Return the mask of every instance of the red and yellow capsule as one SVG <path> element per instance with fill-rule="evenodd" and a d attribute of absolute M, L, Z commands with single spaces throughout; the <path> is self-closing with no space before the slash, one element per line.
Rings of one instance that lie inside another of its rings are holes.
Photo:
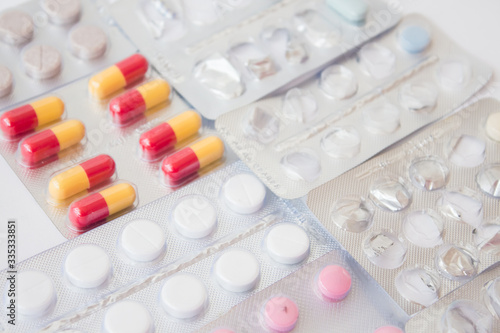
<path fill-rule="evenodd" d="M 170 149 L 175 146 L 175 144 L 195 135 L 201 127 L 202 120 L 199 114 L 194 111 L 189 110 L 155 127 L 141 135 L 139 141 L 141 152 L 141 157 L 146 160 L 150 161 L 158 159 L 162 155 Z"/>
<path fill-rule="evenodd" d="M 144 76 L 148 69 L 148 62 L 145 57 L 139 54 L 135 54 L 100 72 L 90 79 L 88 87 L 90 94 L 96 98 L 101 99 L 105 98 L 113 93 L 118 91 L 131 83 L 140 79 Z"/>
<path fill-rule="evenodd" d="M 136 117 L 142 114 L 147 110 L 167 101 L 170 95 L 170 86 L 165 80 L 159 79 L 155 79 L 155 80 L 145 83 L 134 89 L 130 90 L 119 96 L 111 100 L 109 106 L 113 122 L 120 125 L 126 124 Z"/>
<path fill-rule="evenodd" d="M 50 96 L 5 112 L 0 117 L 0 127 L 5 137 L 12 138 L 32 130 L 39 126 L 45 125 L 61 118 L 65 107 L 62 100 L 54 96 Z"/>
<path fill-rule="evenodd" d="M 115 161 L 108 155 L 103 154 L 95 157 L 75 166 L 52 177 L 49 183 L 49 193 L 52 198 L 58 200 L 64 200 L 74 195 L 87 190 L 110 179 L 115 174 Z"/>
<path fill-rule="evenodd" d="M 22 164 L 29 166 L 34 166 L 40 162 L 50 157 L 52 157 L 61 151 L 78 143 L 85 137 L 85 127 L 82 122 L 75 120 L 68 120 L 42 131 L 24 139 L 20 144 L 20 156 Z"/>
<path fill-rule="evenodd" d="M 91 227 L 95 224 L 104 220 L 110 216 L 120 212 L 133 205 L 136 199 L 136 192 L 133 186 L 128 183 L 120 183 L 83 198 L 71 204 L 69 210 L 69 219 L 74 229 L 79 230 L 85 230 Z"/>
<path fill-rule="evenodd" d="M 164 183 L 168 186 L 176 186 L 180 185 L 190 177 L 204 167 L 221 159 L 224 153 L 224 145 L 221 139 L 215 136 L 210 136 L 195 143 L 165 158 L 162 163 L 161 168 L 164 179 Z"/>

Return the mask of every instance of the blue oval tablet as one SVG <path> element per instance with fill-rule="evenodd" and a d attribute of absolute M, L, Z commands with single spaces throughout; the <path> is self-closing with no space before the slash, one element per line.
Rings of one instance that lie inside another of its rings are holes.
<path fill-rule="evenodd" d="M 399 36 L 399 44 L 406 52 L 414 54 L 415 53 L 419 53 L 427 47 L 430 42 L 430 36 L 428 31 L 424 28 L 420 26 L 416 25 L 410 25 L 401 30 Z"/>
<path fill-rule="evenodd" d="M 327 0 L 326 3 L 333 9 L 337 12 L 347 20 L 354 23 L 358 23 L 364 20 L 368 11 L 368 7 L 364 0 Z"/>

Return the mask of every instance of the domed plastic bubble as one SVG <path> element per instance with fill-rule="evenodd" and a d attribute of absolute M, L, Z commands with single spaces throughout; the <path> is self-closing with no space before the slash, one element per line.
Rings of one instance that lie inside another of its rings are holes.
<path fill-rule="evenodd" d="M 382 268 L 389 269 L 394 269 L 399 267 L 404 263 L 406 256 L 407 248 L 404 240 L 400 238 L 389 230 L 383 230 L 374 232 L 363 241 L 363 249 L 368 259 L 374 264 Z"/>
<path fill-rule="evenodd" d="M 320 88 L 327 96 L 332 98 L 336 100 L 341 100 L 349 98 L 356 94 L 358 87 L 357 81 L 355 76 L 351 70 L 344 66 L 340 65 L 334 65 L 329 67 L 328 67 L 322 71 L 320 79 Z"/>
<path fill-rule="evenodd" d="M 492 314 L 498 319 L 500 319 L 500 277 L 498 277 L 490 281 L 485 284 L 481 292 L 481 295 L 484 303 L 490 312 Z"/>
<path fill-rule="evenodd" d="M 500 255 L 500 218 L 498 218 L 490 223 L 485 223 L 480 225 L 473 231 L 474 241 L 475 244 L 478 249 L 483 252 L 494 255 Z"/>
<path fill-rule="evenodd" d="M 493 317 L 483 305 L 474 301 L 468 300 L 457 300 L 450 304 L 441 317 L 441 333 L 492 333 Z"/>
<path fill-rule="evenodd" d="M 143 0 L 141 3 L 141 9 L 147 25 L 155 38 L 161 39 L 164 41 L 172 41 L 180 39 L 187 31 L 180 13 L 182 9 L 176 1 L 168 0 Z"/>
<path fill-rule="evenodd" d="M 413 54 L 419 53 L 426 49 L 430 42 L 431 41 L 429 29 L 426 27 L 419 24 L 410 24 L 405 26 L 404 26 L 399 30 L 398 37 L 398 41 L 400 46 L 407 52 Z"/>
<path fill-rule="evenodd" d="M 295 65 L 303 63 L 308 59 L 308 55 L 307 51 L 301 42 L 294 38 L 287 28 L 271 26 L 263 30 L 261 37 L 266 44 L 272 49 L 274 53 L 284 57 L 287 62 L 292 65 Z"/>
<path fill-rule="evenodd" d="M 296 29 L 304 35 L 313 46 L 320 48 L 331 48 L 339 44 L 341 36 L 341 31 L 330 21 L 326 19 L 320 14 L 313 10 L 308 9 L 303 11 L 296 13 L 293 20 Z"/>
<path fill-rule="evenodd" d="M 321 174 L 321 164 L 319 159 L 314 152 L 304 149 L 294 152 L 290 153 L 284 156 L 281 160 L 281 166 L 285 172 L 288 177 L 293 180 L 303 180 L 308 182 L 312 182 L 316 180 Z"/>
<path fill-rule="evenodd" d="M 416 267 L 417 268 L 409 268 L 401 271 L 397 276 L 395 280 L 395 286 L 401 296 L 410 301 L 427 307 L 439 299 L 439 295 L 440 285 L 439 278 L 435 272 L 429 269 Z"/>
<path fill-rule="evenodd" d="M 402 210 L 410 205 L 412 197 L 411 191 L 407 187 L 402 178 L 387 175 L 377 179 L 371 187 L 369 196 L 373 203 L 382 209 L 394 212 Z"/>
<path fill-rule="evenodd" d="M 378 43 L 370 43 L 363 46 L 357 54 L 357 59 L 361 69 L 363 71 L 368 75 L 376 79 L 385 79 L 394 73 L 396 68 L 396 57 L 392 50 Z"/>
<path fill-rule="evenodd" d="M 236 60 L 242 64 L 255 79 L 261 80 L 276 73 L 277 69 L 273 60 L 269 54 L 252 42 L 243 42 L 232 47 L 229 52 Z"/>
<path fill-rule="evenodd" d="M 331 209 L 331 219 L 338 227 L 347 231 L 359 233 L 369 229 L 373 222 L 374 208 L 370 202 L 363 197 L 355 196 L 348 196 L 338 200 Z"/>
<path fill-rule="evenodd" d="M 433 110 L 437 102 L 438 94 L 438 88 L 433 83 L 427 82 L 410 82 L 405 84 L 400 88 L 399 95 L 399 103 L 406 109 L 410 111 L 419 112 L 429 112 Z"/>
<path fill-rule="evenodd" d="M 280 123 L 278 118 L 273 115 L 272 113 L 265 109 L 258 106 L 251 109 L 247 116 L 243 121 L 243 130 L 246 135 L 254 140 L 266 144 L 272 142 L 278 136 L 279 132 L 279 127 Z"/>
<path fill-rule="evenodd" d="M 311 92 L 306 90 L 302 90 L 298 88 L 293 88 L 286 93 L 285 97 L 282 111 L 284 116 L 289 119 L 299 122 L 305 123 L 310 121 L 316 117 L 318 113 L 318 107 L 316 99 Z"/>
<path fill-rule="evenodd" d="M 355 156 L 360 152 L 361 139 L 360 135 L 354 127 L 345 127 L 343 128 L 339 127 L 333 129 L 322 138 L 321 143 L 321 148 L 330 156 L 336 158 L 350 158 Z"/>
<path fill-rule="evenodd" d="M 480 165 L 484 161 L 486 154 L 486 143 L 482 140 L 476 137 L 468 135 L 460 135 L 462 136 L 455 137 L 450 140 L 446 148 L 446 152 L 449 160 L 454 164 L 460 167 L 472 168 Z"/>
<path fill-rule="evenodd" d="M 442 88 L 449 90 L 455 90 L 460 89 L 466 86 L 470 80 L 471 72 L 471 67 L 468 61 L 464 59 L 458 58 L 450 58 L 442 61 L 439 63 L 436 74 L 438 81 Z"/>
<path fill-rule="evenodd" d="M 379 103 L 371 106 L 364 107 L 362 112 L 364 124 L 366 129 L 371 132 L 375 134 L 390 134 L 394 132 L 399 128 L 400 124 L 400 113 L 399 109 L 395 106 L 389 103 Z"/>
<path fill-rule="evenodd" d="M 435 259 L 436 268 L 440 274 L 449 279 L 454 280 L 465 280 L 476 276 L 479 262 L 472 249 L 457 245 L 449 244 L 444 244 L 438 250 Z"/>
<path fill-rule="evenodd" d="M 476 176 L 476 181 L 479 187 L 483 192 L 492 196 L 496 198 L 500 198 L 500 164 L 491 164 L 482 169 Z"/>
<path fill-rule="evenodd" d="M 481 200 L 468 188 L 465 187 L 454 190 L 443 191 L 440 198 L 438 199 L 437 204 L 441 213 L 447 217 L 455 220 L 465 222 L 473 227 L 477 227 L 483 222 L 483 205 Z"/>
<path fill-rule="evenodd" d="M 449 179 L 449 169 L 439 157 L 433 156 L 425 156 L 413 160 L 409 168 L 409 176 L 414 186 L 423 190 L 432 191 L 443 188 L 447 183 Z"/>
<path fill-rule="evenodd" d="M 443 227 L 443 222 L 436 212 L 429 210 L 422 210 L 420 211 L 416 211 L 411 213 L 406 216 L 403 222 L 403 233 L 407 240 L 418 246 L 426 248 L 432 248 L 443 243 L 442 236 L 444 225 Z"/>

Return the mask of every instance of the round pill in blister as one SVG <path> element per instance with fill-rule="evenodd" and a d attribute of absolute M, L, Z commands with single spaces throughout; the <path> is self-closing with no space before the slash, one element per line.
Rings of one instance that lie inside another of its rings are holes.
<path fill-rule="evenodd" d="M 154 331 L 154 323 L 150 313 L 145 306 L 135 301 L 126 300 L 117 303 L 111 306 L 104 315 L 103 328 L 106 333 L 150 333 Z"/>
<path fill-rule="evenodd" d="M 53 283 L 48 275 L 40 271 L 23 271 L 18 273 L 17 278 L 17 307 L 19 314 L 34 317 L 38 317 L 46 313 L 55 302 L 56 300 L 56 292 Z"/>
<path fill-rule="evenodd" d="M 264 307 L 263 311 L 263 315 L 265 323 L 269 328 L 275 331 L 280 332 L 291 332 L 295 327 L 298 320 L 299 314 L 299 310 L 297 306 L 294 301 L 289 298 L 281 296 L 277 296 L 279 297 L 274 297 L 268 300 Z"/>
<path fill-rule="evenodd" d="M 81 4 L 80 0 L 42 0 L 41 5 L 42 9 L 46 12 L 52 22 L 56 24 L 67 24 L 72 23 L 78 20 L 80 16 L 81 12 Z"/>
<path fill-rule="evenodd" d="M 92 244 L 83 244 L 73 249 L 66 258 L 64 265 L 64 272 L 70 282 L 74 285 L 81 288 L 95 288 L 100 286 L 107 280 L 111 273 L 111 262 L 107 253 L 99 246 Z"/>
<path fill-rule="evenodd" d="M 9 94 L 12 90 L 13 83 L 13 79 L 12 74 L 8 68 L 2 65 L 0 65 L 0 98 L 5 96 Z"/>
<path fill-rule="evenodd" d="M 486 126 L 486 131 L 488 136 L 492 139 L 496 141 L 500 142 L 500 112 L 496 112 L 489 115 L 487 119 Z"/>
<path fill-rule="evenodd" d="M 265 246 L 270 257 L 277 262 L 283 264 L 291 265 L 299 263 L 308 257 L 310 246 L 310 241 L 308 236 L 304 229 L 297 225 L 290 223 L 283 223 L 273 227 L 267 235 L 265 241 Z"/>
<path fill-rule="evenodd" d="M 82 59 L 94 59 L 102 56 L 106 52 L 107 46 L 107 39 L 106 35 L 102 29 L 96 26 L 84 25 L 72 30 L 69 36 L 70 49 L 75 56 Z"/>
<path fill-rule="evenodd" d="M 46 79 L 54 77 L 61 71 L 62 63 L 61 55 L 59 51 L 51 46 L 47 45 L 35 45 L 30 47 L 23 53 L 22 58 L 23 63 L 27 74 L 33 78 L 38 79 Z"/>
<path fill-rule="evenodd" d="M 178 273 L 167 280 L 163 286 L 160 293 L 161 302 L 166 312 L 172 316 L 181 319 L 185 319 L 194 317 L 200 314 L 204 309 L 207 303 L 208 299 L 206 288 L 202 281 L 197 277 L 191 274 L 183 273 Z"/>
<path fill-rule="evenodd" d="M 218 283 L 225 289 L 232 292 L 244 292 L 254 288 L 258 281 L 260 274 L 260 266 L 258 260 L 251 252 L 240 249 L 230 249 L 232 250 L 225 251 L 216 261 L 213 268 L 213 272 Z"/>
<path fill-rule="evenodd" d="M 19 44 L 27 42 L 33 38 L 34 26 L 33 22 L 29 14 L 19 11 L 9 11 L 0 15 L 0 39 L 6 43 L 11 44 Z"/>
<path fill-rule="evenodd" d="M 122 230 L 119 241 L 121 248 L 130 259 L 140 262 L 148 262 L 157 259 L 165 250 L 166 237 L 164 232 L 158 224 L 152 221 L 143 219 L 138 219 L 127 224 Z"/>
<path fill-rule="evenodd" d="M 340 301 L 344 299 L 348 294 L 350 292 L 352 281 L 351 275 L 349 273 L 346 269 L 338 265 L 329 265 L 323 268 L 319 274 L 317 282 L 318 288 L 322 295 L 329 299 L 333 301 Z"/>
<path fill-rule="evenodd" d="M 400 328 L 393 326 L 384 326 L 375 330 L 374 333 L 404 333 Z"/>
<path fill-rule="evenodd" d="M 266 189 L 259 179 L 250 174 L 239 174 L 230 178 L 223 186 L 223 193 L 225 201 L 228 207 L 235 212 L 241 214 L 251 214 L 256 212 L 263 206 L 266 194 Z"/>
<path fill-rule="evenodd" d="M 429 31 L 425 28 L 419 25 L 409 25 L 404 27 L 399 31 L 398 38 L 399 45 L 408 53 L 419 53 L 426 49 L 429 44 L 431 40 Z"/>
<path fill-rule="evenodd" d="M 212 233 L 215 228 L 216 228 L 217 214 L 215 209 L 208 199 L 199 195 L 191 195 L 183 198 L 176 206 L 173 211 L 173 221 L 178 232 L 182 235 L 189 238 L 197 239 L 205 237 Z"/>

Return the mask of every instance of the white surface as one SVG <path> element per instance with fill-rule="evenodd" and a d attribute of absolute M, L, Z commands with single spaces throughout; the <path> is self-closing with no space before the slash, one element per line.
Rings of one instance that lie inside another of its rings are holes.
<path fill-rule="evenodd" d="M 183 319 L 191 318 L 200 314 L 204 310 L 208 298 L 205 286 L 199 278 L 191 274 L 182 273 L 178 273 L 167 280 L 162 288 L 160 295 L 161 301 L 162 304 L 167 313 L 176 318 Z"/>
<path fill-rule="evenodd" d="M 244 173 L 236 175 L 227 180 L 223 187 L 223 193 L 225 201 L 228 207 L 233 211 L 240 214 L 250 214 L 254 213 L 260 209 L 264 203 L 266 192 L 266 188 L 256 176 Z"/>
<path fill-rule="evenodd" d="M 309 254 L 309 250 L 310 242 L 307 234 L 303 228 L 291 223 L 283 223 L 273 227 L 267 236 L 265 241 L 267 251 L 271 258 L 279 263 L 290 265 L 296 264 L 304 260 Z"/>
<path fill-rule="evenodd" d="M 152 317 L 144 305 L 134 301 L 122 301 L 109 308 L 105 315 L 103 325 L 104 331 L 108 333 L 148 333 L 154 331 L 154 325 Z"/>
<path fill-rule="evenodd" d="M 17 307 L 20 314 L 27 316 L 38 317 L 44 314 L 56 300 L 56 293 L 52 282 L 47 274 L 39 271 L 22 271 L 17 276 Z"/>
<path fill-rule="evenodd" d="M 122 231 L 120 238 L 120 244 L 121 248 L 130 259 L 141 262 L 146 262 L 155 260 L 165 251 L 166 245 L 165 246 L 166 238 L 165 234 L 159 225 L 152 221 L 142 219 L 138 219 L 127 224 Z"/>
<path fill-rule="evenodd" d="M 218 283 L 225 289 L 232 292 L 245 292 L 253 288 L 257 284 L 260 274 L 260 266 L 258 261 L 254 255 L 246 250 L 237 249 L 233 249 L 224 252 L 217 260 L 213 270 Z"/>
<path fill-rule="evenodd" d="M 490 115 L 487 120 L 486 125 L 486 130 L 489 137 L 496 141 L 500 141 L 500 112 L 495 113 L 491 114 Z"/>
<path fill-rule="evenodd" d="M 207 236 L 212 233 L 216 226 L 217 217 L 215 209 L 208 199 L 200 195 L 193 195 L 184 198 L 178 203 L 173 212 L 173 221 L 178 232 L 182 235 L 188 238 L 199 239 Z"/>
<path fill-rule="evenodd" d="M 73 249 L 68 255 L 65 261 L 64 268 L 64 272 L 71 283 L 76 286 L 82 288 L 96 288 L 102 285 L 107 280 L 111 273 L 111 263 L 108 254 L 99 246 L 91 244 L 83 244 Z"/>

